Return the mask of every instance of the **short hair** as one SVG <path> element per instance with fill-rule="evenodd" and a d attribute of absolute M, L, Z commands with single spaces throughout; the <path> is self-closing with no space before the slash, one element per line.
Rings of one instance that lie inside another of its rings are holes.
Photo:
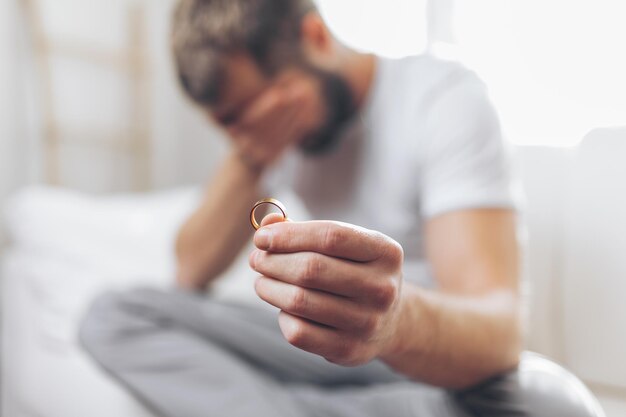
<path fill-rule="evenodd" d="M 244 52 L 249 54 L 265 74 L 272 74 L 284 63 L 287 56 L 298 53 L 302 17 L 316 8 L 312 0 L 180 0 L 174 12 L 171 38 L 174 57 L 180 83 L 185 92 L 198 104 L 207 105 L 213 104 L 219 97 L 219 87 L 224 69 L 224 58 L 232 54 Z"/>

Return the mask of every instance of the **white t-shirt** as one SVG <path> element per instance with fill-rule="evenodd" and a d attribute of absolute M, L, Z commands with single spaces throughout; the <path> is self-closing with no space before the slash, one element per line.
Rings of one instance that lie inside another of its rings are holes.
<path fill-rule="evenodd" d="M 341 141 L 331 153 L 318 156 L 305 156 L 295 150 L 287 153 L 268 176 L 269 196 L 280 192 L 274 187 L 287 187 L 296 194 L 314 219 L 337 220 L 380 231 L 398 241 L 405 250 L 405 279 L 427 286 L 434 284 L 424 261 L 422 231 L 425 220 L 449 211 L 481 207 L 515 207 L 515 198 L 507 152 L 497 115 L 487 96 L 486 88 L 476 75 L 459 64 L 424 55 L 397 60 L 379 59 L 373 84 L 361 113 L 342 135 Z"/>

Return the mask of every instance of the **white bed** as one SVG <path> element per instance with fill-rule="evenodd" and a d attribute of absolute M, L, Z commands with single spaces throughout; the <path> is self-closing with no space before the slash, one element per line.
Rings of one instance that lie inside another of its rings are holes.
<path fill-rule="evenodd" d="M 140 285 L 165 287 L 172 284 L 174 268 L 173 245 L 175 233 L 180 223 L 195 205 L 199 196 L 199 190 L 189 189 L 158 193 L 96 197 L 62 189 L 36 187 L 23 190 L 12 198 L 5 213 L 12 242 L 10 249 L 4 254 L 2 267 L 3 369 L 3 416 L 11 417 L 42 416 L 49 417 L 150 416 L 149 412 L 119 387 L 84 354 L 76 342 L 76 328 L 84 310 L 94 295 L 107 288 L 125 288 Z M 251 284 L 253 275 L 242 257 L 216 289 L 216 296 L 256 302 Z"/>

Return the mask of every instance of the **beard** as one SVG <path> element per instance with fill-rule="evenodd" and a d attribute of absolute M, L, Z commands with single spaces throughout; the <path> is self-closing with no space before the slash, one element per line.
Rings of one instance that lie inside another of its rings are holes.
<path fill-rule="evenodd" d="M 324 123 L 317 129 L 303 138 L 299 145 L 299 147 L 305 155 L 319 155 L 326 154 L 332 151 L 340 141 L 343 128 L 352 118 L 356 112 L 356 107 L 353 93 L 347 81 L 339 75 L 329 72 L 313 68 L 308 68 L 308 70 L 318 81 L 320 85 L 322 98 L 326 111 L 326 117 Z"/>

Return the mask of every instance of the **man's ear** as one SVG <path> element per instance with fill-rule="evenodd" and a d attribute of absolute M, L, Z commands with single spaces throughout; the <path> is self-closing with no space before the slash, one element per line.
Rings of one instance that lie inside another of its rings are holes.
<path fill-rule="evenodd" d="M 316 12 L 310 12 L 302 19 L 301 28 L 301 36 L 303 49 L 308 58 L 315 62 L 328 65 L 328 60 L 332 58 L 335 48 L 335 41 L 333 36 L 321 16 Z"/>

